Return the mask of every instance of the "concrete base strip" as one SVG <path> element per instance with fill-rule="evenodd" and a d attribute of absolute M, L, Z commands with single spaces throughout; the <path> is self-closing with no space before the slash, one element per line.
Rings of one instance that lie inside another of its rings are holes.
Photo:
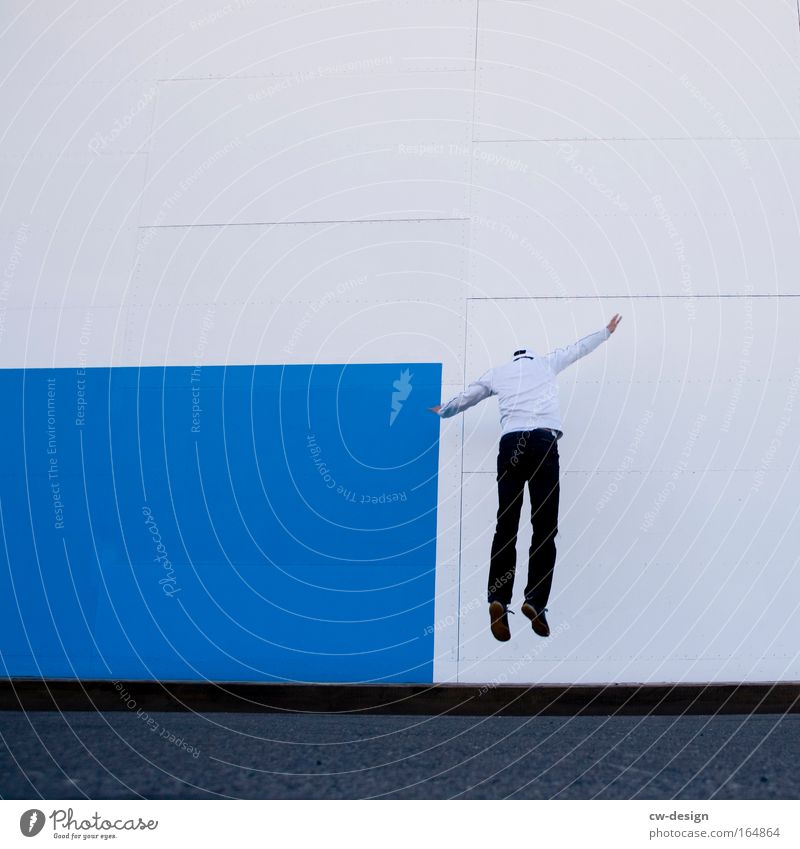
<path fill-rule="evenodd" d="M 339 684 L 153 681 L 125 681 L 7 678 L 0 680 L 0 710 L 38 711 L 43 710 L 124 711 L 139 708 L 151 711 L 324 713 L 328 714 L 493 715 L 551 716 L 592 715 L 650 715 L 800 713 L 800 682 L 764 683 L 541 685 L 522 686 L 518 685 L 442 684 L 426 685 L 390 684 Z"/>

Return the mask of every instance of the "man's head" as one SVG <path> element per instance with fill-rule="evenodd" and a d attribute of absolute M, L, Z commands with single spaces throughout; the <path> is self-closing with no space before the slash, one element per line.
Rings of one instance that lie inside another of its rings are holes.
<path fill-rule="evenodd" d="M 513 356 L 515 360 L 522 358 L 529 358 L 533 359 L 533 352 L 529 349 L 522 348 L 515 351 Z"/>

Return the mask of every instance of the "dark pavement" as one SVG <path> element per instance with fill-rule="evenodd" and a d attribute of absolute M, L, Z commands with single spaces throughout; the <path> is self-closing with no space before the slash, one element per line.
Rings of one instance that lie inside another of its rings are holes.
<path fill-rule="evenodd" d="M 0 796 L 6 799 L 207 798 L 487 798 L 796 799 L 800 794 L 800 716 L 578 717 L 446 717 L 156 713 L 20 712 L 0 711 Z"/>

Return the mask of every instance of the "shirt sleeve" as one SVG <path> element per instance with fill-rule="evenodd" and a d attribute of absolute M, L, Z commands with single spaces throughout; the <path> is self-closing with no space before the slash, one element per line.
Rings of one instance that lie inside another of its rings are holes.
<path fill-rule="evenodd" d="M 453 416 L 473 406 L 488 397 L 495 394 L 492 384 L 492 370 L 490 369 L 475 381 L 469 384 L 465 391 L 453 397 L 442 405 L 438 413 L 440 417 L 445 418 Z"/>
<path fill-rule="evenodd" d="M 590 353 L 610 337 L 611 334 L 607 327 L 580 339 L 576 342 L 562 348 L 558 348 L 546 355 L 546 357 L 553 372 L 558 373 L 579 359 Z"/>

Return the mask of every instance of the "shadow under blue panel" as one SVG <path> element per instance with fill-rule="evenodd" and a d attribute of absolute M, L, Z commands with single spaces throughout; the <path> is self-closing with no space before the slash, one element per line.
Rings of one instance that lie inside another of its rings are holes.
<path fill-rule="evenodd" d="M 395 364 L 2 370 L 0 388 L 7 405 L 0 427 L 5 456 L 0 474 L 0 518 L 4 543 L 0 557 L 0 674 L 19 676 L 350 682 L 383 681 L 430 682 L 432 677 L 439 418 L 426 410 L 440 400 L 441 364 Z"/>

